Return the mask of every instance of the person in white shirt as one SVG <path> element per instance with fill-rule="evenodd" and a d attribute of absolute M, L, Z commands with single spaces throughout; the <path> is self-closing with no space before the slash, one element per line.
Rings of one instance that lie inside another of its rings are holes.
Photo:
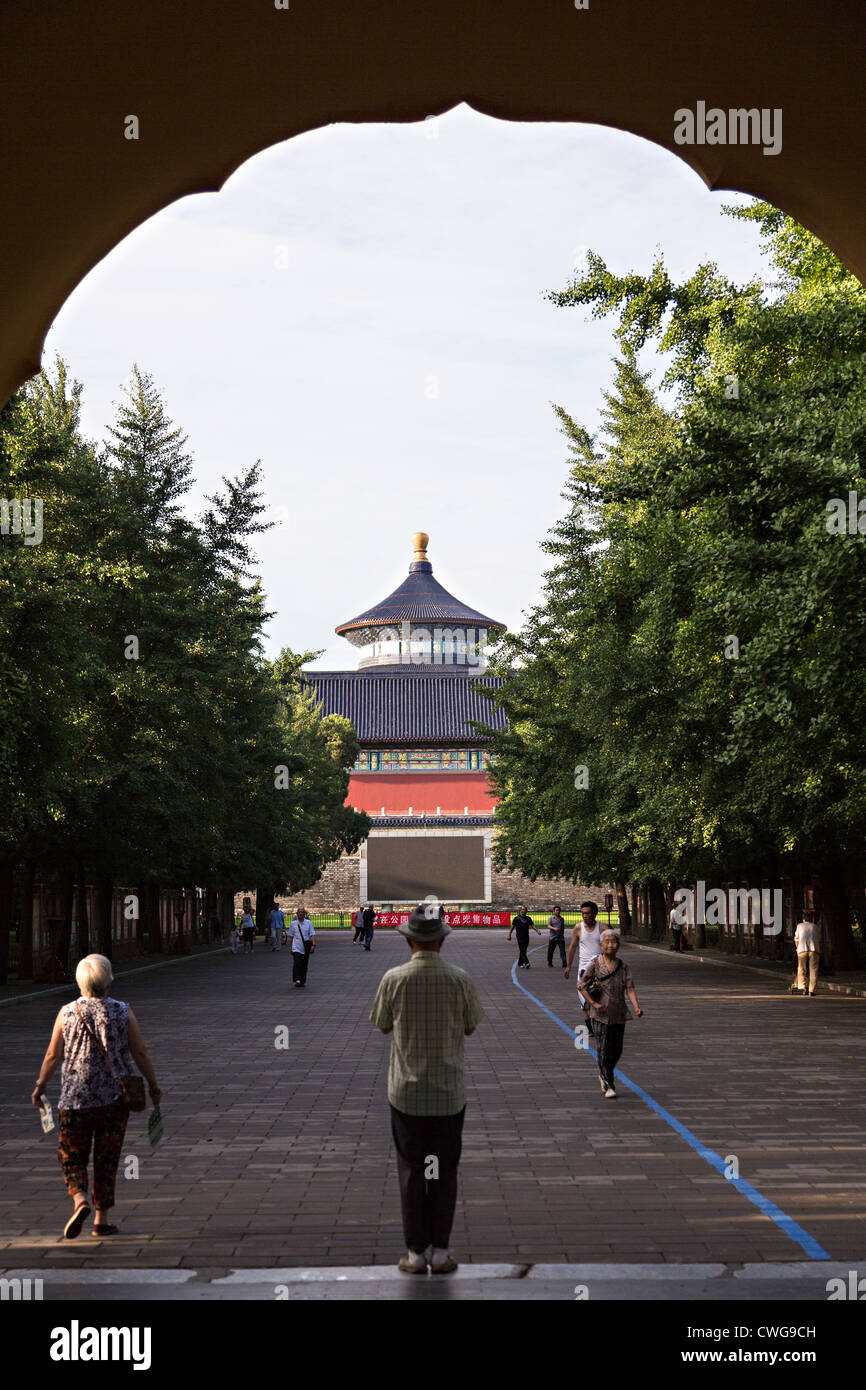
<path fill-rule="evenodd" d="M 566 967 L 564 973 L 564 978 L 569 978 L 574 956 L 579 944 L 578 973 L 578 982 L 591 961 L 601 953 L 601 932 L 596 920 L 597 916 L 597 907 L 594 902 L 586 901 L 581 906 L 582 922 L 575 925 L 569 947 Z M 588 1002 L 578 989 L 578 998 L 583 1009 L 584 1023 L 590 1035 L 593 1031 Z"/>
<path fill-rule="evenodd" d="M 670 947 L 671 950 L 679 951 L 683 949 L 683 940 L 684 926 L 681 915 L 683 910 L 679 907 L 673 906 L 669 915 L 669 924 L 673 939 L 673 943 Z"/>
<path fill-rule="evenodd" d="M 255 921 L 251 912 L 246 910 L 242 913 L 241 920 L 241 926 L 243 941 L 243 954 L 247 954 L 252 953 L 254 949 L 255 927 Z"/>
<path fill-rule="evenodd" d="M 814 919 L 815 913 L 806 913 L 795 929 L 794 940 L 798 968 L 795 988 L 812 997 L 816 994 L 820 957 L 820 929 Z"/>
<path fill-rule="evenodd" d="M 290 927 L 290 940 L 292 952 L 293 981 L 296 988 L 305 988 L 309 958 L 315 947 L 315 930 L 303 907 L 299 907 Z"/>

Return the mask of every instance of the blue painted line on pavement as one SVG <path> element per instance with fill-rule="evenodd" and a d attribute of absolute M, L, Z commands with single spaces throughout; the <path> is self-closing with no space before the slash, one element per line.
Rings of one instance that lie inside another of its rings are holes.
<path fill-rule="evenodd" d="M 739 1177 L 726 1179 L 738 1192 L 758 1207 L 761 1212 L 775 1222 L 783 1232 L 814 1260 L 828 1260 L 832 1257 L 810 1234 L 773 1202 L 758 1191 L 753 1185 Z M 695 1152 L 724 1177 L 727 1165 L 723 1157 L 702 1143 L 691 1131 L 660 1105 L 641 1087 L 618 1069 L 616 1074 L 617 1084 L 626 1086 L 683 1139 Z M 549 1008 L 520 983 L 516 977 L 517 961 L 511 967 L 512 982 L 560 1028 L 574 1040 L 576 1032 L 566 1024 Z M 597 1058 L 597 1052 L 587 1045 L 579 1048 Z M 535 947 L 533 953 L 541 948 Z"/>

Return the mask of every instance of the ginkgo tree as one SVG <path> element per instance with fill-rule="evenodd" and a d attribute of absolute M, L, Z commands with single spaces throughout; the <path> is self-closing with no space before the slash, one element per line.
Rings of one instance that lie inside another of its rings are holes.
<path fill-rule="evenodd" d="M 158 890 L 199 885 L 231 895 L 249 883 L 302 889 L 316 881 L 329 859 L 361 842 L 369 821 L 344 805 L 356 749 L 352 728 L 320 718 L 301 688 L 297 658 L 286 652 L 275 664 L 265 660 L 261 633 L 270 613 L 253 567 L 252 538 L 264 528 L 260 464 L 250 464 L 211 497 L 203 514 L 193 520 L 182 508 L 192 482 L 192 461 L 152 379 L 135 367 L 103 449 L 84 439 L 80 429 L 81 390 L 59 361 L 53 373 L 41 373 L 0 412 L 0 496 L 42 499 L 44 523 L 39 545 L 5 534 L 0 545 L 0 624 L 7 658 L 0 674 L 0 765 L 5 789 L 0 805 L 0 976 L 5 976 L 15 883 L 24 892 L 18 973 L 28 973 L 32 954 L 28 901 L 36 876 L 59 885 L 71 913 L 72 885 L 96 884 L 96 921 L 88 924 L 79 910 L 79 944 L 111 954 L 111 906 L 116 885 L 132 887 L 140 905 L 139 932 L 159 947 Z M 279 766 L 291 770 L 281 787 Z"/>
<path fill-rule="evenodd" d="M 866 291 L 812 235 L 767 204 L 732 210 L 758 225 L 777 280 L 734 286 L 709 264 L 677 286 L 659 259 L 649 275 L 613 276 L 599 255 L 590 255 L 586 274 L 551 299 L 616 316 L 621 353 L 597 439 L 560 408 L 557 413 L 572 450 L 566 512 L 545 547 L 554 558 L 542 602 L 500 653 L 503 669 L 515 664 L 499 696 L 511 725 L 495 742 L 500 854 L 525 872 L 650 884 L 657 926 L 664 920 L 663 885 L 692 880 L 770 882 L 789 874 L 797 898 L 804 881 L 818 884 L 829 953 L 839 969 L 856 963 L 851 921 L 863 923 L 866 828 L 866 749 L 859 734 L 866 705 L 866 539 L 857 528 L 830 526 L 836 500 L 866 494 Z M 649 346 L 663 354 L 664 405 L 636 357 Z M 583 765 L 588 785 L 579 787 L 572 770 Z"/>

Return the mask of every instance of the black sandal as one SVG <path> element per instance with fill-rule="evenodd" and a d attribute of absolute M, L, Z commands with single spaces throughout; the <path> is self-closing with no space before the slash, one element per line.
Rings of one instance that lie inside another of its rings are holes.
<path fill-rule="evenodd" d="M 86 1218 L 89 1214 L 91 1209 L 85 1200 L 77 1206 L 72 1216 L 66 1224 L 64 1228 L 64 1238 L 71 1239 L 75 1239 L 79 1234 Z"/>

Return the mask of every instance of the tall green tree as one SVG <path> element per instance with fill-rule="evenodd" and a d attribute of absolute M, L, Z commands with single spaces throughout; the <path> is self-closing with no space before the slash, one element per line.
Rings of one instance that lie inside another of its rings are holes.
<path fill-rule="evenodd" d="M 735 212 L 757 222 L 778 277 L 769 295 L 761 285 L 733 286 L 710 265 L 676 286 L 659 259 L 649 276 L 613 277 L 599 256 L 590 256 L 588 273 L 552 299 L 616 315 L 623 351 L 598 442 L 560 410 L 573 455 L 567 512 L 547 547 L 555 557 L 543 602 L 504 655 L 522 662 L 500 697 L 513 722 L 496 747 L 501 850 L 527 871 L 646 880 L 807 877 L 819 879 L 835 964 L 854 963 L 849 910 L 863 895 L 863 779 L 866 763 L 856 744 L 866 695 L 860 658 L 866 634 L 860 534 L 830 534 L 826 503 L 863 488 L 866 300 L 862 286 L 807 232 L 766 204 Z M 672 409 L 662 410 L 637 368 L 635 353 L 651 342 L 669 354 L 665 383 L 677 389 Z M 576 789 L 559 749 L 589 767 L 589 788 Z"/>
<path fill-rule="evenodd" d="M 97 884 L 97 913 L 89 943 L 111 955 L 111 905 L 116 884 L 136 889 L 154 932 L 153 902 L 159 888 L 203 886 L 229 894 L 250 881 L 301 888 L 315 881 L 327 861 L 357 845 L 369 822 L 343 806 L 356 747 L 350 726 L 320 718 L 301 689 L 297 659 L 287 653 L 272 665 L 263 655 L 262 632 L 269 615 L 254 569 L 253 537 L 265 528 L 259 463 L 224 481 L 198 520 L 182 511 L 192 480 L 192 461 L 152 379 L 135 368 L 103 451 L 80 437 L 80 389 L 60 362 L 17 395 L 0 416 L 0 486 L 11 518 L 13 501 L 40 499 L 45 532 L 33 546 L 13 528 L 0 539 L 0 631 L 13 658 L 0 673 L 0 768 L 7 791 L 0 803 L 0 977 L 5 977 L 14 874 L 30 893 L 36 874 L 62 882 L 71 914 L 72 882 Z M 30 964 L 27 903 L 22 909 L 21 964 Z"/>

